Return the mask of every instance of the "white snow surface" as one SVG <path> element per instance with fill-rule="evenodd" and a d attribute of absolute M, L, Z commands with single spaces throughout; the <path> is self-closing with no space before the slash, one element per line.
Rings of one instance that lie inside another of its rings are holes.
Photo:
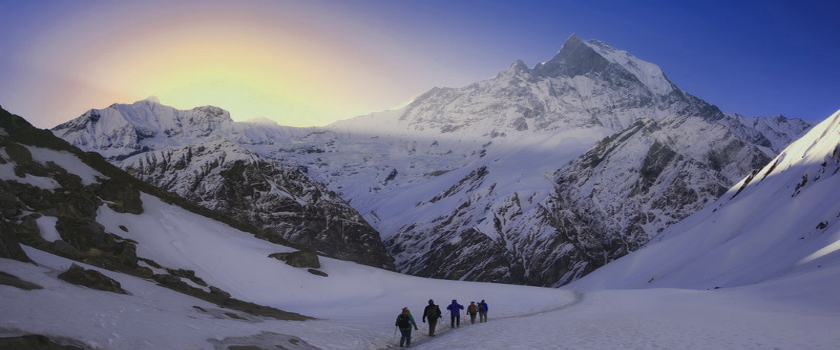
<path fill-rule="evenodd" d="M 25 251 L 38 265 L 0 258 L 0 270 L 45 287 L 31 292 L 0 284 L 0 336 L 43 334 L 61 343 L 96 349 L 223 349 L 238 345 L 300 349 L 378 349 L 398 347 L 394 321 L 402 307 L 409 307 L 419 322 L 428 299 L 434 299 L 443 308 L 454 298 L 463 304 L 484 299 L 490 304 L 489 321 L 450 329 L 446 318 L 440 323 L 437 337 L 428 337 L 425 323 L 413 335 L 413 349 L 473 348 L 478 349 L 834 349 L 840 341 L 837 326 L 840 322 L 840 219 L 840 204 L 836 201 L 840 119 L 839 112 L 781 153 L 774 167 L 765 168 L 733 199 L 741 183 L 715 204 L 665 231 L 650 244 L 564 288 L 558 289 L 420 278 L 322 257 L 320 269 L 329 277 L 318 276 L 268 257 L 270 253 L 287 252 L 293 249 L 257 239 L 251 235 L 143 194 L 144 214 L 119 214 L 102 205 L 96 219 L 109 231 L 138 242 L 137 254 L 166 266 L 192 270 L 203 280 L 232 294 L 236 298 L 318 318 L 310 321 L 279 321 L 230 310 L 159 287 L 154 282 L 78 263 L 120 281 L 128 296 L 72 285 L 55 278 L 73 262 L 26 246 Z M 39 220 L 40 227 L 51 221 Z"/>
<path fill-rule="evenodd" d="M 660 67 L 652 63 L 641 60 L 625 51 L 616 49 L 602 42 L 595 40 L 589 40 L 584 43 L 605 58 L 622 66 L 635 76 L 649 89 L 658 95 L 664 96 L 674 91 L 674 87 L 671 83 L 665 76 Z"/>
<path fill-rule="evenodd" d="M 592 289 L 615 288 L 644 288 L 657 287 L 702 289 L 744 286 L 777 279 L 789 278 L 826 269 L 840 268 L 840 203 L 836 199 L 840 189 L 840 111 L 816 126 L 803 137 L 789 146 L 764 168 L 734 186 L 716 202 L 680 222 L 669 227 L 641 249 L 598 270 L 593 274 L 571 284 L 572 288 Z M 840 281 L 826 281 L 836 289 Z"/>

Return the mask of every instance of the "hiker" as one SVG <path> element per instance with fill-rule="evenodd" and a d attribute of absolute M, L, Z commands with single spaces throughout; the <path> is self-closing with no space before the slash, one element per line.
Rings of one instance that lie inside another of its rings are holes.
<path fill-rule="evenodd" d="M 438 305 L 435 305 L 433 300 L 430 299 L 427 306 L 425 307 L 423 317 L 422 315 L 422 320 L 425 324 L 427 317 L 429 321 L 429 336 L 435 336 L 435 330 L 438 319 L 442 317 L 442 313 Z"/>
<path fill-rule="evenodd" d="M 411 329 L 413 324 L 414 329 L 418 330 L 416 323 L 408 308 L 405 306 L 402 310 L 401 314 L 398 315 L 394 326 L 398 327 L 401 333 L 400 344 L 402 348 L 404 343 L 407 347 L 411 347 Z"/>
<path fill-rule="evenodd" d="M 474 324 L 475 322 L 476 317 L 477 313 L 477 306 L 476 306 L 474 301 L 471 301 L 470 304 L 467 309 L 467 313 L 469 314 L 470 318 L 471 324 Z"/>
<path fill-rule="evenodd" d="M 480 303 L 478 304 L 479 320 L 480 323 L 487 322 L 487 318 L 488 306 L 486 302 L 482 299 Z"/>
<path fill-rule="evenodd" d="M 451 328 L 460 327 L 460 314 L 464 307 L 456 302 L 458 300 L 453 299 L 451 304 L 445 309 L 449 310 L 451 321 Z"/>

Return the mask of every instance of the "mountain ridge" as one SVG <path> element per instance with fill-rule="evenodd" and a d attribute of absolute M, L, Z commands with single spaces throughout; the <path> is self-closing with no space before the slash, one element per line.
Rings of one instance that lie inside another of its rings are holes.
<path fill-rule="evenodd" d="M 840 111 L 817 125 L 804 136 L 787 147 L 769 163 L 739 181 L 714 203 L 665 230 L 641 249 L 570 285 L 574 288 L 688 288 L 701 289 L 730 288 L 783 279 L 837 265 L 836 243 L 840 238 L 837 229 L 840 207 L 833 195 L 840 184 Z M 653 261 L 661 259 L 672 262 L 666 265 Z M 705 276 L 698 279 L 687 276 Z"/>
<path fill-rule="evenodd" d="M 458 88 L 433 88 L 402 109 L 368 114 L 319 128 L 295 128 L 226 122 L 198 142 L 216 142 L 222 138 L 246 150 L 251 156 L 268 159 L 299 169 L 350 204 L 378 233 L 400 272 L 430 277 L 561 286 L 644 244 L 655 232 L 687 215 L 689 210 L 715 199 L 727 185 L 750 172 L 759 162 L 775 155 L 775 148 L 787 143 L 810 126 L 806 122 L 777 119 L 763 123 L 748 123 L 682 91 L 670 82 L 658 67 L 596 41 L 570 40 L 550 62 L 560 71 L 577 49 L 586 51 L 580 60 L 595 55 L 599 70 L 576 70 L 574 75 L 541 76 L 533 71 L 516 62 L 493 78 Z M 621 182 L 641 184 L 635 192 L 595 191 L 572 195 L 557 184 L 576 182 L 570 179 L 559 181 L 558 169 L 581 172 L 590 161 L 608 156 L 599 147 L 609 149 L 624 147 L 631 156 L 603 163 L 619 165 L 628 176 Z M 612 210 L 622 213 L 633 207 L 665 206 L 670 210 L 647 210 L 644 220 L 607 226 L 594 223 L 586 216 L 600 211 L 598 202 L 619 200 Z M 164 141 L 148 138 L 122 153 L 139 152 L 122 161 L 121 167 L 143 168 L 137 161 L 142 154 L 177 146 L 179 134 Z M 691 129 L 667 128 L 671 134 L 657 143 L 648 136 L 633 144 L 621 141 L 637 133 L 628 131 L 642 121 L 643 128 L 656 129 L 665 121 Z M 674 147 L 669 140 L 705 130 L 717 130 L 700 145 L 682 145 L 688 152 Z M 679 202 L 649 195 L 663 192 L 667 186 L 676 186 L 675 193 L 686 192 Z M 669 180 L 694 174 L 702 183 Z M 572 208 L 566 205 L 571 197 L 590 198 Z M 178 174 L 157 172 L 145 176 L 174 179 Z M 719 141 L 730 148 L 716 149 L 711 145 Z M 68 128 L 54 128 L 59 136 Z M 649 74 L 642 80 L 635 74 Z M 691 160 L 692 166 L 679 165 Z M 61 137 L 80 138 L 70 134 Z"/>

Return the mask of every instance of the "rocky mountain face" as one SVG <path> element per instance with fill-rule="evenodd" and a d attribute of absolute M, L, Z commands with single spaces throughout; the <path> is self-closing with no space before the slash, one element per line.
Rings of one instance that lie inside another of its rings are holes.
<path fill-rule="evenodd" d="M 807 133 L 782 150 L 776 157 L 740 180 L 716 201 L 677 223 L 668 227 L 643 248 L 573 283 L 573 289 L 677 288 L 709 290 L 755 285 L 771 280 L 773 285 L 767 289 L 777 292 L 781 281 L 789 278 L 795 286 L 808 285 L 811 290 L 817 281 L 835 281 L 828 269 L 836 265 L 840 217 L 840 204 L 837 200 L 840 185 L 840 112 L 836 112 L 810 129 Z M 803 276 L 814 273 L 810 282 L 803 282 Z"/>
<path fill-rule="evenodd" d="M 199 127 L 187 122 L 189 111 L 175 111 L 151 100 L 94 111 L 52 130 L 59 136 L 84 149 L 104 153 L 111 161 L 149 182 L 159 184 L 213 208 L 244 209 L 236 216 L 262 226 L 293 201 L 306 208 L 330 191 L 349 203 L 379 234 L 400 272 L 430 277 L 552 286 L 563 285 L 640 246 L 663 229 L 720 196 L 729 186 L 763 164 L 810 126 L 807 122 L 782 118 L 748 118 L 727 114 L 676 87 L 658 67 L 597 41 L 583 41 L 572 35 L 555 57 L 530 69 L 520 60 L 490 79 L 461 88 L 434 88 L 404 108 L 344 120 L 326 127 L 300 129 L 253 123 L 212 122 L 208 116 Z M 320 185 L 293 186 L 251 182 L 259 176 L 243 175 L 226 182 L 231 172 L 211 169 L 232 159 L 263 168 L 290 167 L 330 189 L 301 191 L 288 188 L 316 189 Z M 310 234 L 296 234 L 304 215 L 292 224 L 269 224 L 291 240 Z M 225 204 L 226 198 L 246 198 L 237 204 Z M 151 120 L 168 120 L 149 127 Z M 326 242 L 314 239 L 312 248 Z M 328 213 L 325 218 L 347 217 Z M 227 119 L 226 112 L 212 113 Z"/>
<path fill-rule="evenodd" d="M 207 217 L 236 229 L 266 238 L 268 234 L 254 226 L 233 220 L 176 195 L 138 180 L 108 162 L 98 154 L 83 152 L 45 130 L 36 129 L 23 119 L 0 108 L 0 220 L 0 257 L 30 262 L 21 244 L 75 261 L 153 281 L 166 288 L 234 310 L 286 320 L 303 320 L 312 318 L 233 298 L 228 293 L 203 281 L 194 271 L 168 267 L 155 261 L 138 255 L 136 242 L 109 231 L 98 219 L 99 213 L 104 208 L 119 213 L 139 215 L 144 213 L 142 194 L 154 196 L 197 215 Z M 119 283 L 100 273 L 72 264 L 68 270 L 58 275 L 60 279 L 94 289 L 125 294 Z M 3 273 L 2 284 L 16 285 L 23 289 L 40 289 L 37 285 L 19 286 L 20 282 L 8 283 L 20 277 Z M 278 243 L 292 245 L 281 238 L 274 237 Z M 120 230 L 129 232 L 127 226 L 119 225 Z"/>
<path fill-rule="evenodd" d="M 347 203 L 321 184 L 311 180 L 303 168 L 287 165 L 256 154 L 234 142 L 237 136 L 245 134 L 249 143 L 272 143 L 276 136 L 254 135 L 247 126 L 235 125 L 228 112 L 215 107 L 202 107 L 184 111 L 161 105 L 156 99 L 151 98 L 130 105 L 116 104 L 102 110 L 90 110 L 82 116 L 53 129 L 55 133 L 83 149 L 100 152 L 113 162 L 141 180 L 175 193 L 229 217 L 260 227 L 271 233 L 263 236 L 271 241 L 275 236 L 328 256 L 388 269 L 394 269 L 393 259 L 387 254 L 378 233 Z"/>
<path fill-rule="evenodd" d="M 600 141 L 587 153 L 555 172 L 555 186 L 553 194 L 545 204 L 553 222 L 579 222 L 568 241 L 563 243 L 567 250 L 578 256 L 577 263 L 586 262 L 577 270 L 565 271 L 542 267 L 534 270 L 555 272 L 549 279 L 559 284 L 570 282 L 574 278 L 639 248 L 661 231 L 707 205 L 723 194 L 745 175 L 767 163 L 771 159 L 758 146 L 738 137 L 721 123 L 710 123 L 699 117 L 677 115 L 657 121 L 645 119 L 618 133 Z M 569 234 L 569 225 L 555 225 L 555 230 Z"/>
<path fill-rule="evenodd" d="M 203 143 L 196 146 L 190 145 L 137 154 L 122 161 L 123 168 L 143 181 L 160 186 L 213 210 L 241 221 L 274 231 L 283 239 L 319 252 L 323 255 L 388 269 L 394 269 L 392 258 L 387 254 L 378 233 L 360 215 L 333 192 L 311 179 L 298 168 L 260 157 L 228 141 L 223 141 L 216 143 Z"/>
<path fill-rule="evenodd" d="M 777 151 L 810 127 L 807 122 L 782 118 L 749 118 L 723 114 L 715 107 L 678 89 L 656 66 L 596 41 L 583 42 L 573 35 L 554 58 L 531 69 L 518 61 L 494 78 L 459 89 L 433 89 L 403 110 L 338 122 L 329 128 L 348 134 L 374 136 L 412 151 L 387 157 L 394 170 L 382 169 L 378 174 L 394 174 L 392 181 L 369 184 L 370 194 L 347 189 L 348 175 L 331 173 L 321 177 L 356 203 L 361 212 L 375 221 L 401 271 L 422 276 L 560 286 L 644 244 L 659 231 L 714 200 L 739 179 L 767 162 Z M 441 185 L 429 177 L 426 196 L 396 203 L 388 197 L 414 193 L 417 179 L 426 174 L 440 174 L 448 179 Z M 418 160 L 437 153 L 448 165 L 430 170 L 431 162 Z M 398 167 L 401 157 L 412 159 L 408 166 Z M 413 139 L 410 145 L 395 139 Z"/>

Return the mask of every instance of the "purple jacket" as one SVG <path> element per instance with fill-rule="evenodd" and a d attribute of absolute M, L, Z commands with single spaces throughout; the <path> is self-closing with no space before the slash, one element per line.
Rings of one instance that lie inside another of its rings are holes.
<path fill-rule="evenodd" d="M 445 308 L 450 311 L 450 315 L 453 316 L 459 316 L 460 314 L 459 308 L 461 310 L 465 309 L 463 305 L 458 304 L 456 300 L 453 300 L 451 304 Z"/>

